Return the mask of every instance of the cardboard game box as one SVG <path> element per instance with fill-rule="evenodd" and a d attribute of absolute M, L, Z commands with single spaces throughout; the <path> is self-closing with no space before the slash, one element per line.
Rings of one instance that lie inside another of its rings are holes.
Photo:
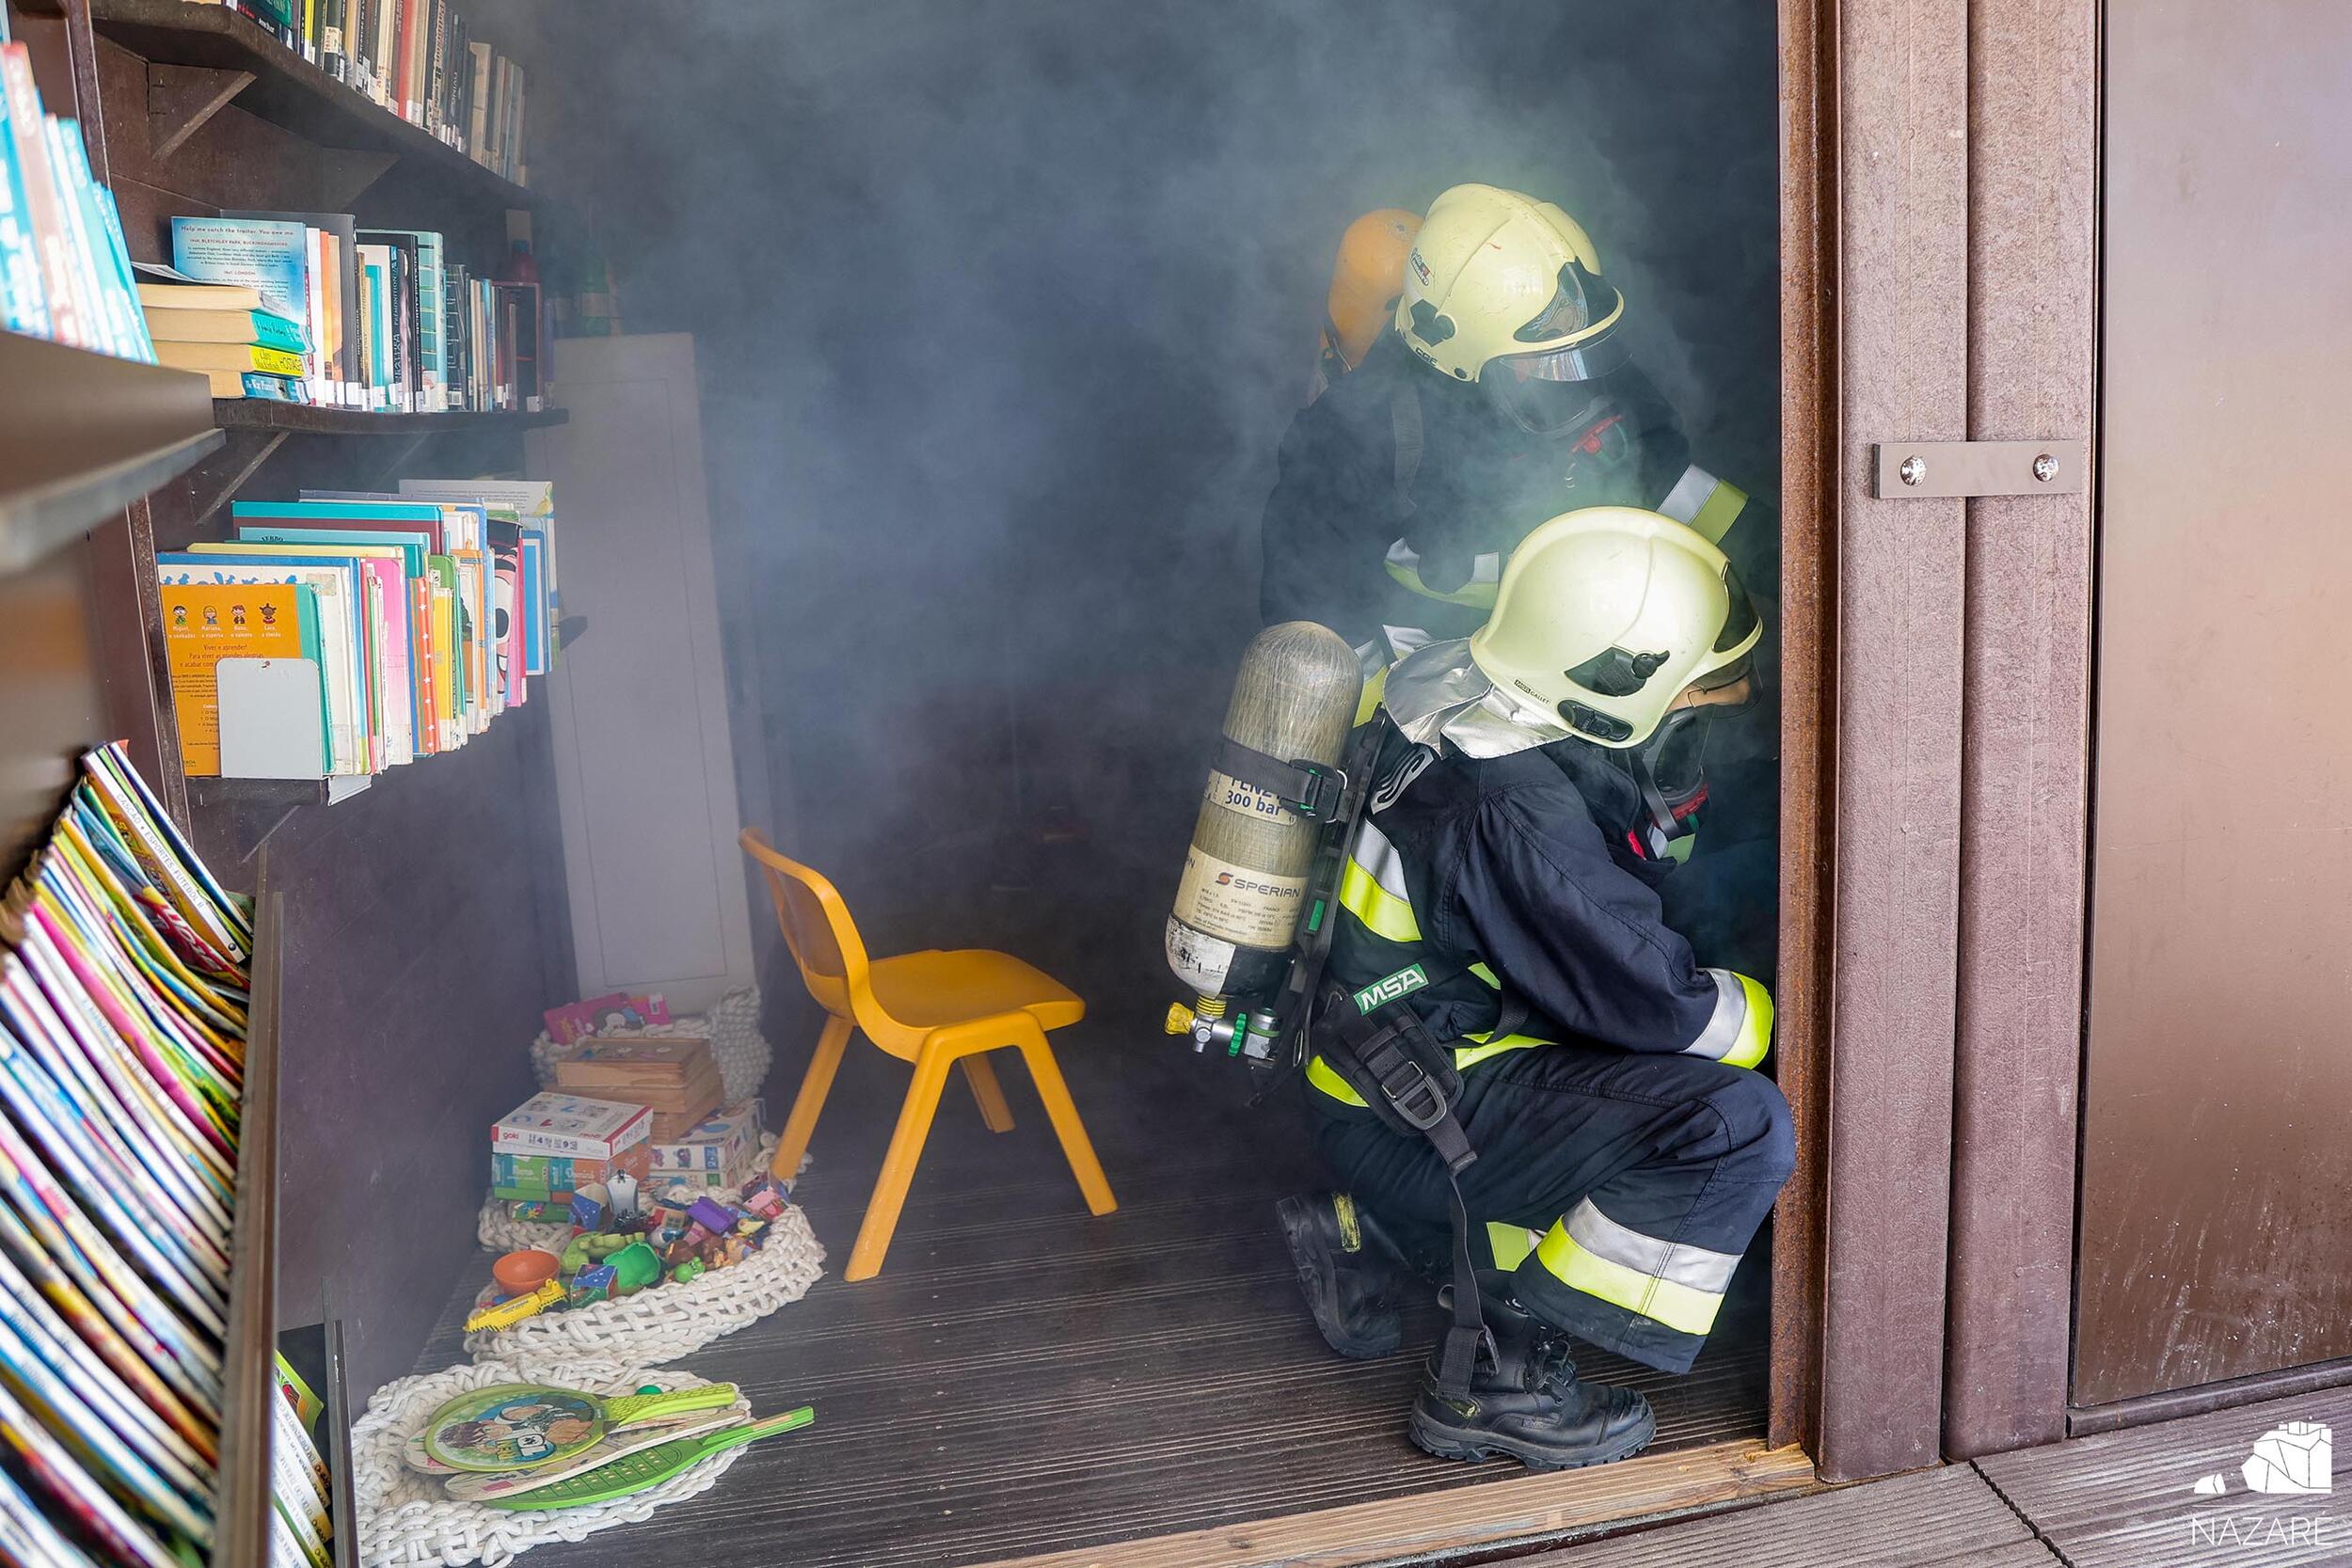
<path fill-rule="evenodd" d="M 644 1106 L 548 1090 L 534 1096 L 493 1124 L 493 1152 L 560 1155 L 607 1160 L 651 1137 L 653 1114 Z"/>

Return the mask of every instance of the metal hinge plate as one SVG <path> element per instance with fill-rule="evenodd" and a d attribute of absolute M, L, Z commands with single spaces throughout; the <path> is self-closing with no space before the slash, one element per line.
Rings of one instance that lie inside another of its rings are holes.
<path fill-rule="evenodd" d="M 2080 439 L 1918 442 L 1873 443 L 1874 498 L 1971 498 L 2083 492 L 2087 480 L 2087 442 Z"/>

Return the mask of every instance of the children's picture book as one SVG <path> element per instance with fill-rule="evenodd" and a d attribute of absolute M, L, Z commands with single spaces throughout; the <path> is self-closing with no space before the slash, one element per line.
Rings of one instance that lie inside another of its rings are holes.
<path fill-rule="evenodd" d="M 221 658 L 252 657 L 321 659 L 316 591 L 299 583 L 209 584 L 167 582 L 161 589 L 165 655 L 181 736 L 184 770 L 191 776 L 217 776 L 220 763 L 216 668 Z M 323 774 L 329 759 L 321 757 Z"/>

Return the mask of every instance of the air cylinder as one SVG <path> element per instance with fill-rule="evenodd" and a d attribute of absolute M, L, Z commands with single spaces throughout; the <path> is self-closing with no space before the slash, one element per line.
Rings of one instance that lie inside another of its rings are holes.
<path fill-rule="evenodd" d="M 1165 940 L 1168 962 L 1183 984 L 1203 998 L 1263 995 L 1279 984 L 1301 919 L 1322 824 L 1289 810 L 1276 794 L 1212 767 Z M 1355 716 L 1361 681 L 1356 656 L 1338 633 L 1313 622 L 1287 622 L 1267 628 L 1255 637 L 1243 657 L 1222 733 L 1236 744 L 1279 760 L 1336 768 Z"/>

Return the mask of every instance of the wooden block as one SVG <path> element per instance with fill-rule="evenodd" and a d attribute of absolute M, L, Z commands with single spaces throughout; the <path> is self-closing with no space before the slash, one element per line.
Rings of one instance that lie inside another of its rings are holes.
<path fill-rule="evenodd" d="M 716 1075 L 717 1069 L 707 1039 L 684 1037 L 632 1038 L 598 1038 L 583 1043 L 569 1055 L 558 1060 L 555 1067 L 558 1086 L 590 1094 L 611 1087 L 683 1085 L 704 1075 Z"/>

